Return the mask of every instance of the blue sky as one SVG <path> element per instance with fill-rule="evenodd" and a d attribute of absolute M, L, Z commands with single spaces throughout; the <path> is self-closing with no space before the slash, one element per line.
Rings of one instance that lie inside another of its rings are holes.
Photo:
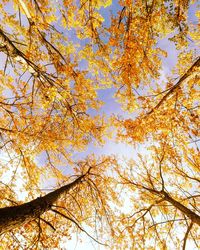
<path fill-rule="evenodd" d="M 83 158 L 92 153 L 96 155 L 109 154 L 115 154 L 122 157 L 126 155 L 129 159 L 134 153 L 133 147 L 129 146 L 124 143 L 117 143 L 113 140 L 106 140 L 105 146 L 99 146 L 92 143 L 89 144 L 87 149 L 83 152 L 75 152 L 73 158 L 77 160 Z M 106 89 L 98 90 L 98 98 L 104 102 L 104 104 L 99 111 L 93 110 L 92 109 L 88 110 L 89 115 L 104 114 L 109 118 L 113 114 L 121 116 L 125 118 L 134 118 L 135 114 L 126 112 L 121 109 L 121 106 L 114 97 L 116 90 L 115 88 Z M 166 58 L 162 58 L 163 63 L 163 67 L 161 73 L 160 82 L 166 82 L 166 78 L 170 75 L 172 69 L 175 65 L 177 61 L 177 57 L 178 53 L 176 49 L 174 44 L 168 38 L 172 37 L 173 34 L 171 34 L 165 38 L 158 41 L 157 46 L 167 51 L 168 55 Z M 114 14 L 119 11 L 123 8 L 118 3 L 118 1 L 114 0 L 112 5 L 107 8 L 101 8 L 100 11 L 101 15 L 104 17 L 104 21 L 103 25 L 109 28 L 110 22 L 110 15 L 111 11 Z M 56 28 L 68 36 L 71 41 L 75 42 L 80 44 L 80 48 L 85 45 L 88 41 L 88 39 L 81 40 L 76 37 L 73 30 L 69 31 L 56 24 Z M 195 11 L 198 6 L 197 2 L 190 6 L 188 16 L 189 22 L 197 23 L 197 18 L 195 15 Z M 42 165 L 43 165 L 46 158 L 43 153 L 41 156 L 37 158 L 37 162 Z M 6 10 L 11 14 L 14 12 L 12 3 L 11 2 L 7 5 Z M 0 63 L 0 67 L 3 68 L 5 63 L 5 56 L 0 52 L 1 58 Z M 78 66 L 82 69 L 87 69 L 87 62 L 82 60 Z M 24 15 L 22 15 L 22 22 L 28 24 L 28 23 Z M 63 172 L 68 173 L 68 169 L 64 167 Z M 11 72 L 9 68 L 8 66 L 7 73 Z"/>
<path fill-rule="evenodd" d="M 82 159 L 90 154 L 94 154 L 98 156 L 103 154 L 107 155 L 114 154 L 121 158 L 125 157 L 130 158 L 134 157 L 135 151 L 133 147 L 124 143 L 116 143 L 114 139 L 112 140 L 107 140 L 104 146 L 96 145 L 92 142 L 88 145 L 87 149 L 83 152 L 75 152 L 73 155 L 73 159 L 76 160 Z M 134 118 L 135 114 L 126 112 L 121 109 L 121 106 L 114 97 L 116 90 L 115 88 L 106 89 L 98 90 L 98 98 L 104 102 L 104 104 L 99 111 L 93 110 L 92 109 L 88 110 L 89 115 L 104 114 L 108 117 L 112 115 L 119 115 L 125 118 Z M 173 42 L 168 39 L 174 35 L 172 33 L 165 38 L 159 40 L 156 46 L 162 49 L 167 51 L 168 55 L 166 58 L 162 57 L 163 67 L 160 73 L 161 74 L 160 79 L 157 81 L 163 84 L 163 83 L 167 82 L 167 77 L 171 75 L 171 71 L 176 64 L 178 52 Z M 101 8 L 100 12 L 104 19 L 104 25 L 109 27 L 110 21 L 110 12 L 115 13 L 123 8 L 117 4 L 118 1 L 113 1 L 113 4 L 107 8 Z M 82 40 L 78 39 L 75 35 L 74 31 L 69 31 L 66 29 L 62 30 L 70 39 L 72 41 L 79 43 L 83 47 L 88 41 L 88 39 Z M 195 11 L 197 8 L 197 3 L 190 6 L 188 16 L 189 22 L 196 23 L 197 19 L 195 16 Z M 62 166 L 59 168 L 63 170 L 63 173 L 69 174 L 71 171 L 68 167 Z M 46 158 L 43 154 L 38 158 L 39 162 L 38 163 L 43 165 Z M 80 64 L 80 69 L 87 69 L 87 62 L 81 61 Z M 140 151 L 145 150 L 144 148 L 140 147 Z"/>
<path fill-rule="evenodd" d="M 87 149 L 83 152 L 75 152 L 72 159 L 76 160 L 83 159 L 88 155 L 92 153 L 98 156 L 103 154 L 108 155 L 114 154 L 120 158 L 126 157 L 127 159 L 134 158 L 136 151 L 133 146 L 128 145 L 124 143 L 116 143 L 114 139 L 112 140 L 106 140 L 105 145 L 101 146 L 90 143 Z M 102 107 L 98 112 L 94 110 L 89 110 L 89 114 L 94 115 L 98 113 L 102 114 L 104 113 L 109 118 L 112 114 L 119 115 L 126 118 L 135 116 L 135 114 L 128 113 L 123 111 L 120 104 L 113 97 L 116 90 L 113 88 L 109 88 L 111 89 L 98 90 L 98 95 L 101 100 L 105 103 Z M 168 52 L 168 57 L 163 59 L 163 68 L 161 74 L 160 81 L 166 81 L 166 77 L 170 75 L 172 69 L 175 65 L 177 61 L 177 52 L 174 44 L 167 39 L 172 36 L 171 35 L 168 37 L 163 39 L 158 42 L 157 46 L 162 48 Z M 122 8 L 117 4 L 117 1 L 113 1 L 113 5 L 106 9 L 101 8 L 101 13 L 105 20 L 105 25 L 109 27 L 109 21 L 110 11 L 111 9 L 114 13 Z M 194 23 L 196 23 L 197 19 L 194 14 L 197 7 L 197 3 L 190 6 L 189 13 L 189 20 Z M 71 36 L 71 40 L 78 42 L 83 45 L 87 42 L 87 40 L 79 41 L 74 35 L 73 31 L 62 30 L 67 33 L 65 34 Z M 36 161 L 39 165 L 44 165 L 46 158 L 45 154 L 41 154 Z M 69 174 L 73 171 L 67 166 L 62 166 L 58 167 L 63 171 L 64 174 Z M 5 61 L 5 56 L 0 52 L 0 68 L 3 69 Z M 50 187 L 54 185 L 54 181 L 50 180 L 43 185 L 46 187 Z M 147 151 L 142 145 L 136 149 L 146 154 Z M 11 14 L 13 12 L 12 3 L 8 6 L 8 10 Z M 81 62 L 81 68 L 87 68 L 86 62 Z M 91 246 L 90 242 L 86 248 L 84 249 L 89 249 Z M 24 17 L 23 18 L 23 22 L 27 22 Z M 10 72 L 9 68 L 7 73 Z M 72 246 L 73 248 L 74 244 L 73 242 Z"/>

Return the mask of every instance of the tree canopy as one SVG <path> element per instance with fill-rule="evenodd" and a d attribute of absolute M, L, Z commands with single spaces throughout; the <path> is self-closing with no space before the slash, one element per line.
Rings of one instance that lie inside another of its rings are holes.
<path fill-rule="evenodd" d="M 200 58 L 198 52 L 200 30 L 199 25 L 200 14 L 196 0 L 122 0 L 118 1 L 104 0 L 56 0 L 1 0 L 0 5 L 0 140 L 0 249 L 69 249 L 70 240 L 77 236 L 77 241 L 91 241 L 98 249 L 198 249 L 200 242 L 200 201 L 199 114 L 199 74 Z"/>

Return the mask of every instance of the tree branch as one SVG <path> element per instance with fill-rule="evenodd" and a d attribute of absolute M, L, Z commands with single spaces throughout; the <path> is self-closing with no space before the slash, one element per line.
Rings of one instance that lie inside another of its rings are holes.
<path fill-rule="evenodd" d="M 53 209 L 50 210 L 52 211 L 67 219 L 68 220 L 70 220 L 72 222 L 82 231 L 88 236 L 92 239 L 99 244 L 106 246 L 107 246 L 106 244 L 102 243 L 97 240 L 92 236 L 85 230 L 73 219 L 65 215 L 57 210 Z"/>
<path fill-rule="evenodd" d="M 193 224 L 192 222 L 191 222 L 187 229 L 186 233 L 185 234 L 183 246 L 183 250 L 187 249 L 186 248 L 186 244 L 189 233 L 192 228 Z"/>
<path fill-rule="evenodd" d="M 195 69 L 195 68 L 200 66 L 200 57 L 198 57 L 198 58 L 193 64 L 179 80 L 163 97 L 153 109 L 152 107 L 152 110 L 147 113 L 148 115 L 152 113 L 161 106 L 164 101 L 167 100 L 168 97 L 172 94 L 173 94 L 176 89 L 182 84 L 184 80 L 190 76 Z"/>

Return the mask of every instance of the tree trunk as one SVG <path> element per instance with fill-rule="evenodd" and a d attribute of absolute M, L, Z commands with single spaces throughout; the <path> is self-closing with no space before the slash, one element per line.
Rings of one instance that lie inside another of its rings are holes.
<path fill-rule="evenodd" d="M 164 199 L 170 203 L 179 210 L 183 213 L 188 217 L 190 218 L 192 222 L 198 224 L 200 227 L 200 216 L 196 214 L 196 213 L 189 209 L 185 206 L 183 205 L 179 202 L 174 199 L 165 192 L 164 195 L 165 195 Z"/>
<path fill-rule="evenodd" d="M 160 191 L 143 186 L 142 186 L 144 189 L 154 194 L 156 194 L 160 196 L 163 196 L 163 200 L 167 201 L 168 202 L 180 211 L 185 215 L 190 218 L 192 222 L 200 226 L 200 216 L 185 206 L 183 205 L 179 202 L 173 198 L 166 192 L 162 190 Z"/>
<path fill-rule="evenodd" d="M 79 183 L 80 183 L 86 174 L 82 175 L 72 182 L 57 189 L 42 197 L 39 197 L 29 202 L 20 205 L 2 208 L 0 208 L 0 235 L 8 231 L 16 228 L 35 219 L 40 217 L 44 212 L 48 211 L 51 207 L 59 198 L 62 194 L 67 192 L 69 191 Z"/>

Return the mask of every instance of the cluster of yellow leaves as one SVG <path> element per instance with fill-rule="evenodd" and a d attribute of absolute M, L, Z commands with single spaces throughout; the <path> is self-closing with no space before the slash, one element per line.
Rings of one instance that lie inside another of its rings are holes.
<path fill-rule="evenodd" d="M 188 191 L 192 193 L 197 184 L 195 179 L 199 169 L 198 150 L 189 144 L 197 140 L 199 135 L 199 119 L 197 86 L 199 79 L 196 69 L 177 89 L 173 90 L 175 83 L 171 78 L 167 87 L 158 81 L 162 67 L 162 59 L 167 56 L 167 51 L 159 48 L 158 41 L 170 34 L 177 50 L 178 60 L 174 73 L 180 78 L 195 59 L 195 54 L 187 49 L 189 45 L 188 34 L 197 42 L 199 29 L 194 25 L 188 25 L 187 20 L 188 1 L 172 1 L 172 10 L 166 1 L 120 1 L 110 20 L 108 27 L 104 27 L 107 17 L 103 17 L 102 8 L 112 8 L 110 0 L 81 1 L 77 2 L 72 0 L 62 1 L 36 1 L 20 0 L 15 2 L 10 15 L 7 10 L 9 4 L 6 0 L 4 5 L 0 5 L 2 21 L 0 26 L 2 43 L 1 54 L 5 55 L 5 66 L 0 72 L 1 83 L 0 90 L 1 95 L 0 100 L 1 115 L 0 128 L 2 143 L 1 148 L 9 155 L 9 166 L 15 167 L 9 185 L 3 185 L 1 198 L 6 200 L 2 205 L 10 205 L 9 199 L 16 200 L 11 190 L 17 187 L 17 165 L 22 169 L 23 187 L 33 199 L 40 193 L 38 187 L 42 178 L 55 178 L 59 185 L 69 180 L 59 166 L 73 165 L 73 152 L 86 150 L 90 143 L 105 144 L 105 138 L 114 125 L 118 132 L 118 139 L 135 146 L 143 146 L 145 152 L 128 162 L 127 166 L 118 164 L 111 158 L 102 157 L 100 165 L 94 155 L 85 162 L 80 162 L 74 170 L 76 174 L 84 173 L 92 165 L 91 176 L 73 190 L 70 194 L 60 199 L 58 203 L 59 208 L 66 216 L 72 213 L 79 223 L 84 222 L 90 227 L 98 226 L 94 218 L 98 217 L 101 225 L 107 219 L 114 246 L 125 249 L 154 249 L 153 239 L 159 249 L 166 249 L 166 239 L 170 229 L 172 237 L 176 237 L 176 231 L 171 222 L 164 226 L 157 224 L 160 218 L 173 220 L 172 215 L 181 217 L 180 228 L 186 229 L 186 220 L 180 211 L 176 213 L 176 208 L 169 205 L 165 199 L 159 203 L 158 198 L 163 198 L 163 194 L 158 193 L 164 187 L 175 199 L 191 209 L 195 209 L 196 197 L 191 200 L 184 198 Z M 59 230 L 54 235 L 48 225 L 42 222 L 43 232 L 40 239 L 44 247 L 58 247 L 62 237 L 70 238 L 75 229 L 70 230 L 72 223 L 48 213 L 43 217 Z M 98 90 L 112 87 L 117 88 L 115 96 L 122 105 L 123 109 L 134 115 L 128 119 L 111 118 L 109 123 L 103 115 L 97 113 L 103 102 L 98 96 Z M 38 228 L 36 222 L 25 226 L 19 233 L 25 242 L 37 241 L 35 232 Z M 123 204 L 123 199 L 119 200 L 119 193 L 125 189 L 129 192 L 132 214 L 120 214 L 117 209 Z M 12 237 L 6 236 L 2 245 L 9 248 L 18 246 Z M 179 248 L 181 240 L 177 236 L 174 246 Z M 104 236 L 104 226 L 99 226 L 100 236 Z M 7 171 L 2 163 L 0 174 Z M 45 160 L 42 168 L 37 158 Z M 94 108 L 97 115 L 89 115 Z M 166 93 L 172 90 L 171 94 L 166 97 Z M 145 160 L 144 153 L 149 153 Z M 193 233 L 197 231 L 194 226 Z M 195 15 L 199 18 L 199 12 Z"/>

